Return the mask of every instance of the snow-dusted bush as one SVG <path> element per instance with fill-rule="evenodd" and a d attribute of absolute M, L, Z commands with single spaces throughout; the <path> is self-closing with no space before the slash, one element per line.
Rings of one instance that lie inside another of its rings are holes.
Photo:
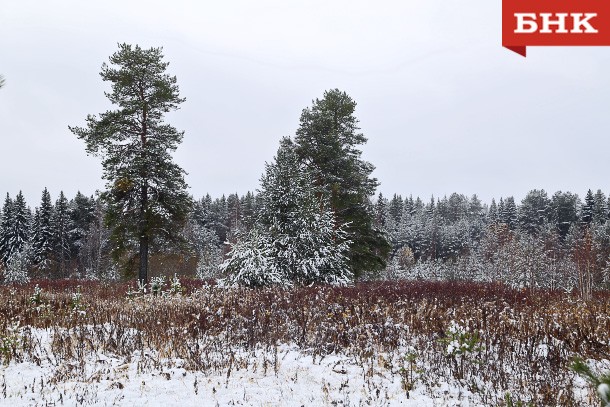
<path fill-rule="evenodd" d="M 170 283 L 169 294 L 174 295 L 179 295 L 183 294 L 184 290 L 184 287 L 183 287 L 181 282 L 176 273 L 174 276 L 170 279 Z"/>
<path fill-rule="evenodd" d="M 0 335 L 0 358 L 2 362 L 8 364 L 16 353 L 22 339 L 22 329 L 20 326 L 20 320 L 12 320 L 10 324 L 7 324 L 6 328 Z"/>
<path fill-rule="evenodd" d="M 8 260 L 4 272 L 4 282 L 9 283 L 26 284 L 30 279 L 28 273 L 31 266 L 30 255 L 30 251 L 26 246 L 24 249 L 11 255 Z"/>
<path fill-rule="evenodd" d="M 162 275 L 160 276 L 156 276 L 151 278 L 151 284 L 150 282 L 151 292 L 155 295 L 160 295 L 166 283 L 166 277 Z"/>

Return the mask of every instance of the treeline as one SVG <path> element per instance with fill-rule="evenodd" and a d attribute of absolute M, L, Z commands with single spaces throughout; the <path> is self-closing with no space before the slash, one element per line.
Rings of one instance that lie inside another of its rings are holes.
<path fill-rule="evenodd" d="M 392 246 L 392 253 L 385 275 L 391 277 L 438 279 L 464 279 L 478 281 L 502 281 L 516 287 L 539 287 L 570 290 L 577 289 L 587 296 L 596 288 L 607 288 L 610 282 L 610 242 L 609 201 L 602 191 L 588 191 L 583 202 L 575 193 L 558 191 L 550 197 L 544 190 L 533 190 L 517 205 L 513 197 L 502 198 L 485 206 L 475 195 L 470 198 L 457 194 L 424 203 L 420 198 L 403 198 L 396 194 L 389 200 L 380 195 L 375 204 L 376 223 L 383 230 Z"/>
<path fill-rule="evenodd" d="M 542 287 L 567 290 L 578 289 L 585 295 L 595 289 L 608 287 L 610 282 L 610 201 L 601 190 L 586 193 L 584 201 L 572 192 L 557 192 L 549 197 L 545 190 L 532 190 L 518 205 L 512 196 L 485 204 L 475 194 L 471 197 L 455 193 L 441 199 L 404 198 L 396 194 L 389 200 L 381 194 L 369 204 L 377 227 L 382 231 L 392 246 L 382 277 L 418 279 L 456 279 L 480 281 L 503 281 L 513 286 Z M 116 278 L 125 265 L 112 257 L 110 230 L 104 225 L 105 208 L 101 199 L 79 194 L 68 200 L 63 193 L 53 202 L 46 188 L 39 204 L 31 211 L 20 191 L 13 199 L 7 194 L 1 213 L 0 234 L 0 253 L 6 281 L 18 280 L 25 275 L 37 278 Z M 190 272 L 202 278 L 218 277 L 221 264 L 240 234 L 245 234 L 255 226 L 262 203 L 259 195 L 249 192 L 244 195 L 232 194 L 214 199 L 209 195 L 194 201 L 188 220 L 180 234 L 184 244 L 154 247 L 154 253 L 177 251 L 179 256 L 196 259 Z"/>
<path fill-rule="evenodd" d="M 111 230 L 106 223 L 107 206 L 102 198 L 78 193 L 69 200 L 62 191 L 55 201 L 45 187 L 38 205 L 31 209 L 21 191 L 13 198 L 7 193 L 0 214 L 0 270 L 3 274 L 3 281 L 16 282 L 34 278 L 84 278 L 99 279 L 118 278 L 133 271 L 132 256 L 113 257 Z M 201 276 L 217 276 L 219 266 L 228 250 L 227 242 L 235 242 L 235 236 L 238 230 L 250 230 L 255 218 L 256 198 L 252 192 L 240 197 L 236 194 L 213 199 L 208 195 L 199 200 L 194 200 L 187 220 L 178 234 L 180 242 L 163 242 L 153 247 L 153 254 L 178 256 L 186 259 L 193 258 L 198 260 L 197 270 L 189 270 L 194 276 L 196 272 Z"/>
<path fill-rule="evenodd" d="M 69 201 L 62 191 L 53 203 L 50 193 L 45 187 L 39 205 L 32 211 L 25 201 L 23 195 L 20 191 L 13 200 L 8 192 L 1 210 L 0 235 L 0 268 L 4 268 L 4 281 L 22 281 L 31 277 L 42 278 L 56 278 L 81 277 L 97 275 L 106 276 L 113 268 L 109 254 L 109 232 L 104 225 L 105 208 L 100 200 L 78 193 Z"/>

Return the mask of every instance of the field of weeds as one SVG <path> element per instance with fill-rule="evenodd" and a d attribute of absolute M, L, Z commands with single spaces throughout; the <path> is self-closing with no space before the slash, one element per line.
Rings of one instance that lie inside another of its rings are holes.
<path fill-rule="evenodd" d="M 200 397 L 212 404 L 275 405 L 265 398 L 265 387 L 280 389 L 283 402 L 337 405 L 404 405 L 419 400 L 419 405 L 501 405 L 599 406 L 595 393 L 569 368 L 575 355 L 581 357 L 597 370 L 610 370 L 610 293 L 598 293 L 588 302 L 562 292 L 513 290 L 501 285 L 439 282 L 371 282 L 343 288 L 329 287 L 248 289 L 242 288 L 222 288 L 193 281 L 159 287 L 156 295 L 139 293 L 127 284 L 111 284 L 76 281 L 36 282 L 23 286 L 0 286 L 0 357 L 2 361 L 0 402 L 11 400 L 14 405 L 119 405 L 132 402 L 179 378 L 181 406 Z M 135 381 L 139 388 L 127 393 Z"/>

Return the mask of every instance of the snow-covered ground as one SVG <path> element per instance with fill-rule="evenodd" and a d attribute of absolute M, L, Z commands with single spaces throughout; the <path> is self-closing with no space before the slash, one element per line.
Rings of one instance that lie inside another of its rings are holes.
<path fill-rule="evenodd" d="M 4 404 L 14 406 L 51 405 L 78 405 L 221 406 L 231 405 L 254 406 L 382 405 L 397 406 L 471 405 L 463 398 L 460 403 L 456 390 L 446 387 L 440 388 L 435 400 L 416 388 L 407 399 L 398 377 L 389 376 L 380 371 L 374 377 L 365 379 L 361 368 L 344 363 L 338 356 L 314 362 L 311 356 L 306 356 L 296 350 L 282 349 L 276 374 L 270 365 L 265 373 L 261 361 L 259 371 L 236 370 L 208 376 L 178 367 L 160 369 L 155 372 L 138 373 L 137 361 L 125 364 L 123 360 L 108 358 L 90 362 L 86 369 L 90 374 L 88 378 L 70 379 L 64 382 L 54 383 L 55 371 L 64 369 L 71 370 L 80 368 L 69 364 L 54 367 L 49 364 L 38 366 L 32 363 L 12 364 L 3 370 L 6 395 Z"/>
<path fill-rule="evenodd" d="M 408 376 L 397 367 L 398 360 L 389 355 L 378 354 L 368 362 L 358 361 L 346 355 L 313 356 L 295 346 L 283 345 L 270 350 L 251 351 L 225 356 L 236 360 L 232 366 L 210 374 L 187 370 L 181 359 L 164 359 L 156 352 L 136 352 L 128 358 L 102 354 L 90 354 L 80 359 L 58 360 L 53 356 L 51 334 L 43 329 L 32 329 L 30 336 L 38 345 L 38 354 L 29 361 L 13 362 L 0 368 L 0 404 L 13 407 L 26 406 L 92 405 L 99 406 L 263 406 L 475 406 L 488 404 L 454 380 L 438 381 L 433 387 L 414 380 L 414 386 L 407 394 L 403 380 Z M 575 390 L 586 398 L 590 393 L 584 381 L 577 377 Z M 495 404 L 503 399 L 503 395 L 499 394 Z"/>
<path fill-rule="evenodd" d="M 387 406 L 474 406 L 473 394 L 441 382 L 433 393 L 416 384 L 408 395 L 404 388 L 402 376 L 384 366 L 382 354 L 375 363 L 358 365 L 352 357 L 338 355 L 316 357 L 300 350 L 295 346 L 279 346 L 273 351 L 251 351 L 235 357 L 236 363 L 230 368 L 211 374 L 186 370 L 181 359 L 163 360 L 156 352 L 135 353 L 127 359 L 101 354 L 89 355 L 79 362 L 56 360 L 51 349 L 51 334 L 43 329 L 31 330 L 31 336 L 39 345 L 38 356 L 28 361 L 12 362 L 0 368 L 0 405 L 18 406 L 81 405 L 110 406 L 225 406 L 230 405 L 253 406 L 324 406 L 328 405 L 357 406 L 362 405 Z"/>

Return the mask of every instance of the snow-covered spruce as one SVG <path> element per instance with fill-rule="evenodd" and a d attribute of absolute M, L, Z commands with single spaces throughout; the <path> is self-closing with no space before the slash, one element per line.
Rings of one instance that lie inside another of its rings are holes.
<path fill-rule="evenodd" d="M 348 284 L 354 277 L 348 268 L 346 255 L 350 244 L 343 225 L 337 225 L 328 200 L 324 195 L 319 195 L 314 189 L 311 175 L 297 158 L 292 141 L 285 137 L 281 142 L 274 162 L 266 165 L 266 171 L 262 178 L 257 211 L 257 222 L 251 231 L 238 237 L 237 243 L 233 245 L 229 258 L 222 266 L 222 271 L 229 274 L 225 283 L 255 286 L 274 284 L 290 285 L 315 283 Z"/>
<path fill-rule="evenodd" d="M 25 244 L 21 251 L 13 253 L 6 262 L 3 279 L 5 283 L 9 284 L 11 283 L 24 284 L 29 282 L 30 278 L 28 272 L 31 266 L 30 257 L 31 259 L 31 245 Z"/>
<path fill-rule="evenodd" d="M 214 278 L 218 276 L 220 272 L 220 266 L 223 260 L 222 253 L 218 236 L 212 229 L 198 224 L 194 222 L 193 230 L 192 234 L 193 244 L 198 257 L 197 269 L 196 270 L 197 277 L 201 279 Z"/>

